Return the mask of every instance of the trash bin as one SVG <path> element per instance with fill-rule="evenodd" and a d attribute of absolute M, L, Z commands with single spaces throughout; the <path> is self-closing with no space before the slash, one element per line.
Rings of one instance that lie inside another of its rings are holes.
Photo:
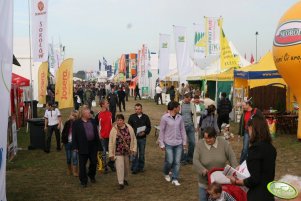
<path fill-rule="evenodd" d="M 32 113 L 33 111 L 32 115 L 33 113 L 33 118 L 37 118 L 38 117 L 37 112 L 37 107 L 38 101 L 37 100 L 33 100 L 32 103 L 33 101 L 33 109 Z M 23 102 L 27 105 L 30 105 L 31 107 L 31 101 L 27 101 L 25 101 Z"/>
<path fill-rule="evenodd" d="M 43 149 L 44 151 L 45 145 L 45 140 L 44 123 L 45 123 L 43 118 L 33 118 L 28 120 L 30 132 L 30 144 L 28 147 L 29 150 L 36 149 Z"/>

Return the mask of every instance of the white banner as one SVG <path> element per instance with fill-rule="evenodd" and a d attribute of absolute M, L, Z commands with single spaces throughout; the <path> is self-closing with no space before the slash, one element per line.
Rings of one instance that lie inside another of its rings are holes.
<path fill-rule="evenodd" d="M 166 34 L 160 34 L 159 37 L 159 56 L 158 63 L 159 75 L 159 79 L 162 80 L 168 75 L 169 71 L 170 51 L 170 35 Z"/>
<path fill-rule="evenodd" d="M 220 54 L 220 31 L 219 22 L 219 18 L 206 17 L 206 28 L 207 46 L 207 55 L 216 55 Z"/>
<path fill-rule="evenodd" d="M 49 48 L 48 53 L 49 57 L 48 58 L 49 70 L 52 76 L 55 77 L 55 74 L 59 66 L 57 59 L 56 53 L 52 44 L 49 44 Z"/>
<path fill-rule="evenodd" d="M 205 58 L 206 52 L 206 41 L 204 27 L 204 23 L 203 25 L 199 24 L 194 24 L 194 52 L 193 56 L 195 63 L 199 63 L 196 61 L 198 61 Z"/>
<path fill-rule="evenodd" d="M 180 80 L 181 83 L 185 83 L 187 74 L 191 71 L 191 67 L 189 63 L 189 52 L 187 38 L 187 31 L 186 27 L 176 26 L 174 26 L 174 30 L 175 44 L 177 61 L 178 73 Z"/>
<path fill-rule="evenodd" d="M 32 4 L 31 9 L 32 16 L 31 20 L 32 22 L 31 26 L 32 40 L 33 54 L 32 52 L 33 57 L 34 62 L 44 62 L 48 60 L 48 44 L 47 27 L 48 5 L 48 0 L 32 0 Z"/>
<path fill-rule="evenodd" d="M 1 99 L 0 110 L 2 113 L 0 116 L 0 178 L 0 201 L 6 201 L 6 166 L 7 144 L 8 123 L 10 100 L 11 79 L 12 73 L 13 46 L 13 1 L 0 1 L 0 63 L 0 74 L 1 72 L 0 81 L 0 87 Z"/>

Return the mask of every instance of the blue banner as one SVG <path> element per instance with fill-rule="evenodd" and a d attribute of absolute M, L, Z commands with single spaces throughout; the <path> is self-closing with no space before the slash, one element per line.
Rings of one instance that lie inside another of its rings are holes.
<path fill-rule="evenodd" d="M 277 78 L 281 78 L 281 76 L 278 72 L 277 70 L 267 71 L 261 71 L 249 72 L 239 71 L 235 70 L 234 73 L 234 77 L 236 78 L 251 79 L 268 79 Z"/>

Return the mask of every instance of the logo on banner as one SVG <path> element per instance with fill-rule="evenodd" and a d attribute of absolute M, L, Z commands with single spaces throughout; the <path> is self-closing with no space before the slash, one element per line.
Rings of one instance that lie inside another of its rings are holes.
<path fill-rule="evenodd" d="M 40 11 L 41 12 L 42 12 L 44 8 L 44 4 L 41 0 L 39 3 L 38 1 L 38 8 Z"/>
<path fill-rule="evenodd" d="M 185 42 L 185 36 L 179 36 L 178 38 L 178 42 Z"/>
<path fill-rule="evenodd" d="M 267 187 L 270 193 L 280 198 L 285 199 L 292 199 L 297 197 L 298 196 L 298 192 L 295 187 L 289 184 L 284 182 L 274 181 L 272 182 L 270 182 Z"/>
<path fill-rule="evenodd" d="M 295 21 L 288 21 L 279 26 L 279 27 L 276 32 L 274 40 L 274 46 L 278 46 L 283 47 L 289 46 L 296 45 L 301 43 L 301 21 L 293 20 Z"/>
<path fill-rule="evenodd" d="M 3 148 L 0 148 L 0 171 L 2 168 L 2 159 L 4 158 L 3 155 Z"/>
<path fill-rule="evenodd" d="M 35 12 L 35 16 L 44 15 L 46 14 L 46 11 L 44 11 L 45 7 L 45 3 L 44 5 L 43 1 L 39 1 L 37 5 L 38 11 L 40 12 Z"/>
<path fill-rule="evenodd" d="M 67 100 L 69 95 L 68 92 L 68 83 L 69 75 L 68 77 L 68 72 L 67 70 L 63 72 L 63 80 L 62 95 L 62 99 L 63 99 Z"/>
<path fill-rule="evenodd" d="M 168 43 L 162 43 L 162 48 L 168 48 Z"/>

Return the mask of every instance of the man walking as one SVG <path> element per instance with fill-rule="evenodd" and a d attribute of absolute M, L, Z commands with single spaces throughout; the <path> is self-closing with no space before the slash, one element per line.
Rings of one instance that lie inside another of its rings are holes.
<path fill-rule="evenodd" d="M 151 129 L 151 124 L 150 120 L 148 116 L 142 112 L 142 105 L 138 102 L 135 106 L 135 113 L 130 115 L 128 122 L 133 128 L 137 139 L 137 154 L 138 155 L 134 156 L 134 159 L 132 163 L 132 172 L 133 174 L 137 174 L 139 172 L 144 172 L 145 156 L 146 136 L 150 133 Z"/>
<path fill-rule="evenodd" d="M 47 105 L 48 109 L 45 112 L 44 118 L 45 120 L 45 125 L 44 130 L 47 131 L 46 144 L 44 151 L 49 154 L 51 145 L 51 140 L 53 132 L 55 132 L 56 139 L 57 145 L 57 151 L 59 151 L 61 150 L 60 143 L 60 130 L 62 122 L 61 115 L 59 109 L 55 108 L 52 102 L 48 102 Z"/>
<path fill-rule="evenodd" d="M 165 151 L 165 156 L 164 171 L 163 169 L 165 181 L 169 182 L 171 181 L 175 186 L 179 186 L 180 184 L 178 181 L 180 167 L 180 163 L 183 147 L 186 149 L 186 135 L 184 123 L 182 116 L 178 114 L 180 109 L 180 104 L 177 102 L 169 102 L 167 108 L 169 112 L 162 116 L 160 124 L 159 144 L 162 151 Z M 169 176 L 170 171 L 172 171 L 172 177 Z"/>
<path fill-rule="evenodd" d="M 162 89 L 159 84 L 158 84 L 156 88 L 155 87 L 156 95 L 156 102 L 158 106 L 159 101 L 159 97 L 162 105 L 163 104 L 162 97 Z"/>
<path fill-rule="evenodd" d="M 78 152 L 79 156 L 79 164 L 80 172 L 79 177 L 82 187 L 87 187 L 88 177 L 89 176 L 91 183 L 95 183 L 96 182 L 95 178 L 97 162 L 97 152 L 99 141 L 97 126 L 96 125 L 91 118 L 90 110 L 88 106 L 84 105 L 81 109 L 80 113 L 81 115 L 81 119 L 77 120 L 73 123 L 72 132 L 72 146 L 74 151 Z M 89 167 L 88 176 L 86 170 L 86 165 L 89 158 Z"/>
<path fill-rule="evenodd" d="M 229 99 L 227 97 L 226 99 L 226 94 L 224 91 L 221 95 L 221 99 L 218 104 L 217 108 L 218 120 L 218 126 L 221 131 L 221 125 L 224 123 L 229 124 L 229 115 L 232 110 L 232 105 Z"/>
<path fill-rule="evenodd" d="M 181 114 L 184 122 L 186 134 L 188 139 L 188 153 L 183 154 L 182 159 L 182 163 L 185 164 L 187 163 L 192 164 L 194 150 L 195 144 L 195 131 L 193 119 L 193 115 L 195 112 L 194 106 L 191 102 L 191 100 L 190 93 L 186 93 L 184 96 L 184 99 L 181 106 Z"/>
<path fill-rule="evenodd" d="M 126 112 L 125 106 L 125 102 L 126 94 L 122 87 L 121 86 L 117 92 L 118 98 L 118 100 L 119 112 L 123 112 L 121 110 L 121 104 L 122 104 L 124 112 L 125 110 Z"/>
<path fill-rule="evenodd" d="M 115 92 L 115 90 L 116 89 L 112 88 L 110 93 L 108 94 L 107 99 L 109 103 L 109 109 L 112 114 L 112 120 L 113 124 L 115 122 L 116 110 L 117 105 L 118 101 L 118 98 Z"/>
<path fill-rule="evenodd" d="M 250 137 L 248 131 L 248 122 L 254 114 L 260 114 L 261 112 L 259 109 L 255 108 L 253 108 L 253 103 L 251 99 L 251 98 L 247 100 L 245 100 L 242 104 L 242 106 L 244 111 L 242 116 L 241 116 L 239 128 L 239 135 L 243 136 L 243 148 L 241 154 L 240 160 L 240 164 L 246 160 L 247 158 L 249 146 L 249 141 Z"/>

